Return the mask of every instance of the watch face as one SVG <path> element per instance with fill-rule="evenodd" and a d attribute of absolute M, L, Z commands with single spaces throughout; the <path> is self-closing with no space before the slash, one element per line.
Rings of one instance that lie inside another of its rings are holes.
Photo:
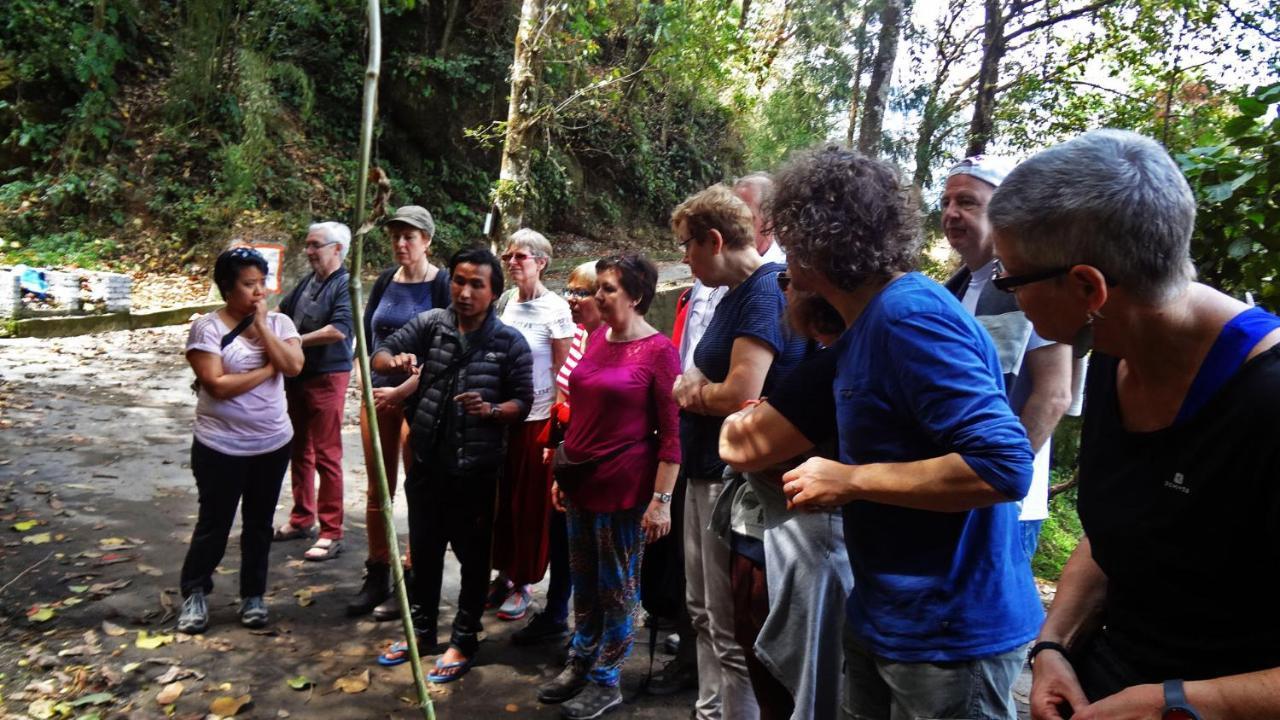
<path fill-rule="evenodd" d="M 1194 712 L 1182 707 L 1172 707 L 1164 710 L 1162 716 L 1162 720 L 1201 720 Z"/>

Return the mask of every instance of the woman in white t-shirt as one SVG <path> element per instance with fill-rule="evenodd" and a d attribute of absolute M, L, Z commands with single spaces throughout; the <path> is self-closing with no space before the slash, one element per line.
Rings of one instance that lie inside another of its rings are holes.
<path fill-rule="evenodd" d="M 181 589 L 184 599 L 177 630 L 191 634 L 204 632 L 209 622 L 205 595 L 213 589 L 213 574 L 223 555 L 238 506 L 242 516 L 240 590 L 240 619 L 247 628 L 264 627 L 269 616 L 264 599 L 274 511 L 289 458 L 293 431 L 287 412 L 283 378 L 297 375 L 305 363 L 298 332 L 289 316 L 267 311 L 265 281 L 269 267 L 261 254 L 249 247 L 238 247 L 220 254 L 214 266 L 214 280 L 226 304 L 218 310 L 198 318 L 191 325 L 185 354 L 196 376 L 198 393 L 191 463 L 199 494 L 199 513 L 181 574 Z"/>
<path fill-rule="evenodd" d="M 500 483 L 498 513 L 494 530 L 493 563 L 499 574 L 491 590 L 489 605 L 499 605 L 497 616 L 503 620 L 518 620 L 526 615 L 530 600 L 529 585 L 540 581 L 547 568 L 551 505 L 550 492 L 551 480 L 550 467 L 543 457 L 544 444 L 538 440 L 545 433 L 555 395 L 555 378 L 568 355 L 576 327 L 567 301 L 546 289 L 540 280 L 552 257 L 551 244 L 542 234 L 528 228 L 513 233 L 501 258 L 514 288 L 499 300 L 500 320 L 521 332 L 532 351 L 534 403 L 522 427 L 511 429 L 504 472 Z"/>

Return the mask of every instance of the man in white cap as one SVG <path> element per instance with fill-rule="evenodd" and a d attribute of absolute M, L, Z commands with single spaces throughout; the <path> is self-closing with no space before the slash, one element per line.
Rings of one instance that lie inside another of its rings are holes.
<path fill-rule="evenodd" d="M 946 238 L 962 259 L 962 268 L 946 282 L 946 286 L 992 335 L 999 356 L 1010 404 L 1023 423 L 1035 455 L 1032 483 L 1019 511 L 1022 543 L 1029 562 L 1036 551 L 1041 524 L 1048 516 L 1048 500 L 1050 441 L 1054 429 L 1072 402 L 1072 362 L 1070 346 L 1040 339 L 1019 307 L 1015 293 L 998 290 L 990 281 L 1001 270 L 986 208 L 996 189 L 1016 164 L 1011 159 L 980 155 L 964 159 L 950 170 L 941 199 L 942 225 Z"/>

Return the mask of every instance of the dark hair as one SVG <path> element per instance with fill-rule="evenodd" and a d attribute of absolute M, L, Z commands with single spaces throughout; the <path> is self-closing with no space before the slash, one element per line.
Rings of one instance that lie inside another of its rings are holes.
<path fill-rule="evenodd" d="M 788 254 L 788 261 L 821 272 L 842 290 L 854 290 L 868 280 L 915 269 L 921 243 L 920 217 L 915 193 L 894 165 L 833 144 L 800 153 L 774 177 L 774 192 L 765 204 L 766 226 Z"/>
<path fill-rule="evenodd" d="M 215 284 L 224 300 L 235 284 L 244 268 L 255 267 L 261 271 L 264 276 L 269 275 L 269 267 L 265 258 L 257 251 L 250 247 L 240 246 L 222 252 L 217 258 L 214 265 L 213 278 Z"/>
<path fill-rule="evenodd" d="M 451 276 L 457 266 L 464 263 L 480 266 L 488 265 L 491 269 L 490 285 L 495 299 L 501 296 L 504 290 L 504 281 L 501 263 L 495 255 L 487 249 L 480 247 L 473 247 L 460 249 L 452 255 L 448 263 Z"/>
<path fill-rule="evenodd" d="M 846 328 L 844 319 L 830 303 L 817 293 L 797 290 L 793 286 L 792 291 L 793 302 L 789 306 L 789 320 L 796 331 L 815 340 L 820 335 L 840 335 Z"/>
<path fill-rule="evenodd" d="M 603 258 L 596 263 L 597 285 L 599 281 L 599 275 L 607 270 L 614 270 L 618 273 L 621 285 L 628 295 L 637 301 L 636 311 L 643 316 L 649 308 L 656 294 L 658 271 L 656 265 L 645 256 L 637 253 L 624 253 Z"/>

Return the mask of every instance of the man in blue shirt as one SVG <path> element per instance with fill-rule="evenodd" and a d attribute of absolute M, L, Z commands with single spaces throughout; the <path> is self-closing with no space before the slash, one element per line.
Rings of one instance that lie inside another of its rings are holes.
<path fill-rule="evenodd" d="M 987 333 L 943 287 L 912 270 L 920 245 L 919 214 L 898 171 L 890 165 L 832 145 L 800 156 L 781 172 L 769 211 L 778 238 L 788 253 L 793 283 L 821 294 L 839 310 L 849 327 L 834 349 L 839 355 L 834 391 L 841 461 L 812 458 L 783 477 L 791 506 L 804 509 L 843 506 L 846 539 L 855 581 L 846 612 L 846 702 L 854 718 L 923 717 L 1016 718 L 1011 689 L 1020 669 L 1025 646 L 1035 635 L 1044 615 L 1018 539 L 1018 506 L 1030 483 L 1033 457 L 1026 434 L 1007 402 L 998 358 Z"/>

